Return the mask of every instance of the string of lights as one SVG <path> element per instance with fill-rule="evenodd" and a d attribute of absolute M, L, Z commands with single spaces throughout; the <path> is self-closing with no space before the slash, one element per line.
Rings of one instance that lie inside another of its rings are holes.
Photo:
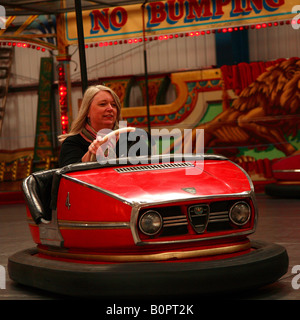
<path fill-rule="evenodd" d="M 256 30 L 285 25 L 296 24 L 300 24 L 300 19 L 290 21 L 290 20 L 274 22 L 253 24 L 251 25 L 230 27 L 226 27 L 218 29 L 208 30 L 195 31 L 180 33 L 149 36 L 144 38 L 142 37 L 128 38 L 130 39 L 114 40 L 97 42 L 93 43 L 85 44 L 85 48 L 103 47 L 116 45 L 129 44 L 135 44 L 140 43 L 144 41 L 161 41 L 168 40 L 185 37 L 196 37 L 205 35 L 209 34 L 222 33 L 227 33 L 244 30 L 251 30 L 256 29 Z M 39 50 L 43 52 L 47 50 L 52 50 L 56 47 L 51 46 L 47 46 L 42 44 L 35 44 L 22 40 L 23 41 L 0 40 L 0 46 L 5 47 L 15 47 Z"/>

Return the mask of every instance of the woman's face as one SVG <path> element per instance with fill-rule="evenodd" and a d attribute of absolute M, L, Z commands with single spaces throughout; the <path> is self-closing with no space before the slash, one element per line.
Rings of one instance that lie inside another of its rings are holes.
<path fill-rule="evenodd" d="M 113 129 L 116 121 L 117 115 L 117 105 L 114 100 L 112 96 L 109 92 L 105 91 L 99 91 L 94 97 L 91 104 L 89 109 L 88 116 L 90 118 L 91 126 L 97 131 L 107 128 L 108 129 Z"/>

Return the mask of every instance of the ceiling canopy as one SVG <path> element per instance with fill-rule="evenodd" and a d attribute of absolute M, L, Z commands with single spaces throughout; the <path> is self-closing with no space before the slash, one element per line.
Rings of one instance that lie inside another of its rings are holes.
<path fill-rule="evenodd" d="M 1 5 L 5 8 L 6 12 L 6 16 L 27 15 L 57 14 L 62 13 L 75 11 L 75 0 L 43 0 L 45 1 L 37 0 L 2 0 Z M 82 0 L 81 3 L 82 10 L 99 9 L 109 7 L 121 6 L 142 3 L 144 3 L 145 1 L 124 0 L 102 0 L 88 1 Z M 154 0 L 147 1 L 145 2 L 150 2 L 154 2 Z"/>

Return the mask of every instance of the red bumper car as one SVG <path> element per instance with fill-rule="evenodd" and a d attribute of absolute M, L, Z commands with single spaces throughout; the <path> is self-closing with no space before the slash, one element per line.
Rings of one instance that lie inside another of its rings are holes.
<path fill-rule="evenodd" d="M 234 163 L 221 156 L 191 156 L 177 157 L 144 158 L 139 164 L 126 164 L 124 159 L 117 159 L 116 163 L 103 165 L 96 163 L 76 164 L 53 170 L 34 173 L 24 180 L 23 189 L 27 202 L 29 227 L 36 247 L 15 254 L 9 258 L 8 269 L 11 279 L 19 283 L 64 295 L 94 297 L 172 296 L 177 295 L 212 294 L 252 289 L 274 282 L 287 272 L 288 258 L 285 248 L 278 245 L 248 240 L 247 236 L 254 232 L 257 219 L 257 208 L 252 182 L 244 171 Z"/>

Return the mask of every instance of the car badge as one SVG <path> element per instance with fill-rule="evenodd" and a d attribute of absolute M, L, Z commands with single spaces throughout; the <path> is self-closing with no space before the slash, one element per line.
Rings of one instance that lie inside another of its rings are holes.
<path fill-rule="evenodd" d="M 68 209 L 69 211 L 70 209 L 70 205 L 71 207 L 70 200 L 70 196 L 68 191 L 66 200 L 65 205 Z"/>
<path fill-rule="evenodd" d="M 187 188 L 182 188 L 183 191 L 184 189 L 184 191 L 189 193 L 192 194 L 196 194 L 196 189 L 194 187 L 191 187 Z"/>
<path fill-rule="evenodd" d="M 200 204 L 198 205 L 193 205 L 188 208 L 188 214 L 191 224 L 194 229 L 198 234 L 203 233 L 206 229 L 208 223 L 209 217 L 209 206 L 206 204 Z"/>

